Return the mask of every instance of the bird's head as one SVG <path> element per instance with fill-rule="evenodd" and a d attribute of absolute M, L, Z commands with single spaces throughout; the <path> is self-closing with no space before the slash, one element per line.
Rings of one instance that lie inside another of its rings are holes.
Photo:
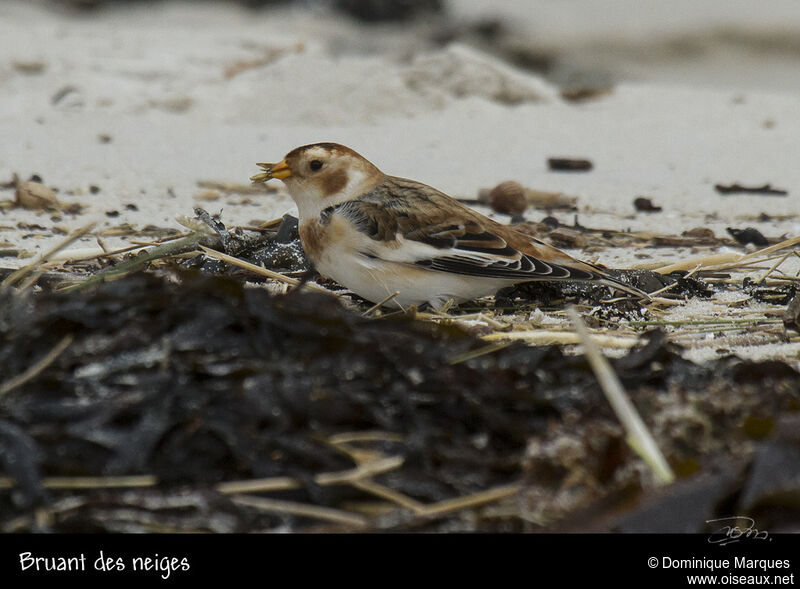
<path fill-rule="evenodd" d="M 317 143 L 296 148 L 288 153 L 283 160 L 275 164 L 263 163 L 256 164 L 265 171 L 251 177 L 252 182 L 265 182 L 274 178 L 282 180 L 286 185 L 290 194 L 297 204 L 301 218 L 319 215 L 320 210 L 344 201 L 356 198 L 380 184 L 384 176 L 377 167 L 351 149 L 337 143 Z"/>

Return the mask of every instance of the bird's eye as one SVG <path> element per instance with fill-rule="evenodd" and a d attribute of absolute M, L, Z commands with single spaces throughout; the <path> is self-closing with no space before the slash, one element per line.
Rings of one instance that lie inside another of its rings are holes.
<path fill-rule="evenodd" d="M 310 161 L 309 166 L 312 171 L 317 171 L 322 168 L 323 164 L 324 163 L 320 160 L 315 160 L 317 159 Z"/>

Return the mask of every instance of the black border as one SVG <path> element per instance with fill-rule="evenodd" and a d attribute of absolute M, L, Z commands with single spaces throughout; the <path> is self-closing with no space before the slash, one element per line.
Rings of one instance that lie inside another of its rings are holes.
<path fill-rule="evenodd" d="M 441 581 L 490 582 L 494 585 L 516 580 L 530 583 L 579 582 L 669 583 L 673 587 L 688 586 L 687 575 L 785 576 L 800 574 L 800 534 L 775 534 L 763 539 L 745 538 L 725 546 L 714 543 L 715 538 L 708 535 L 611 534 L 507 535 L 477 534 L 438 534 L 374 535 L 366 534 L 140 535 L 0 534 L 0 575 L 4 586 L 15 587 L 17 583 L 6 585 L 6 581 L 65 580 L 112 582 L 123 579 L 179 586 L 214 580 L 229 582 L 245 578 L 261 580 L 260 585 L 315 582 L 373 586 L 384 583 L 428 583 L 435 578 Z M 127 564 L 133 556 L 186 557 L 191 569 L 172 572 L 166 580 L 159 571 L 144 572 L 131 570 L 102 572 L 91 570 L 93 558 L 102 550 L 106 557 L 121 557 Z M 21 551 L 41 556 L 71 556 L 86 553 L 87 572 L 46 572 L 22 571 L 18 561 Z M 716 571 L 707 567 L 663 568 L 664 559 L 728 559 L 730 568 Z M 750 569 L 734 568 L 736 557 L 767 561 L 788 561 L 790 568 Z M 655 569 L 648 566 L 653 558 L 659 560 Z M 743 584 L 727 582 L 717 579 L 717 585 Z M 794 584 L 800 585 L 800 578 L 792 578 Z"/>

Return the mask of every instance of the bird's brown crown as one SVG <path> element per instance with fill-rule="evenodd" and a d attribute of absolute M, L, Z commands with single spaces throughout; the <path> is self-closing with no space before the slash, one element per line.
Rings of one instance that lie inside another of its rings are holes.
<path fill-rule="evenodd" d="M 331 155 L 335 155 L 347 153 L 361 159 L 365 159 L 365 158 L 350 148 L 340 144 L 331 142 L 322 142 L 318 143 L 310 144 L 298 147 L 289 152 L 285 157 L 286 160 L 293 159 L 314 148 L 318 148 L 323 150 L 327 150 Z"/>

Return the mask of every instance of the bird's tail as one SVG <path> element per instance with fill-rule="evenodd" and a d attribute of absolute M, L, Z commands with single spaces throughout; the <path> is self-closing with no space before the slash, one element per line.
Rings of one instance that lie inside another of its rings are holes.
<path fill-rule="evenodd" d="M 539 251 L 547 254 L 547 259 L 550 266 L 554 263 L 567 270 L 567 275 L 563 278 L 568 279 L 594 281 L 645 300 L 650 301 L 651 297 L 644 291 L 608 274 L 606 270 L 590 263 L 573 258 L 564 252 L 538 240 L 534 240 Z"/>

